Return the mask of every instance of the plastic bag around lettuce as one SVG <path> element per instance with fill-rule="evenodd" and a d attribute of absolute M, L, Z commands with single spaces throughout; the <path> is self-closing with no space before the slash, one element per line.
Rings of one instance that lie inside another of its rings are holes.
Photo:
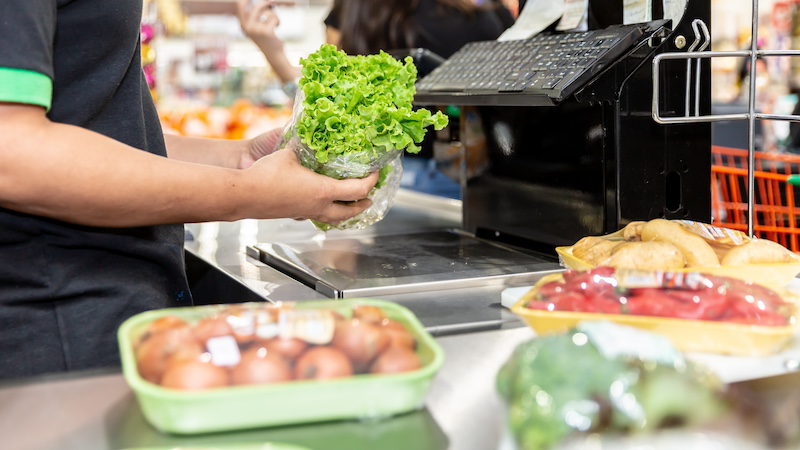
<path fill-rule="evenodd" d="M 284 134 L 284 141 L 291 141 L 303 165 L 318 173 L 337 179 L 366 177 L 372 172 L 380 170 L 381 176 L 376 187 L 369 196 L 374 205 L 363 213 L 347 221 L 334 225 L 315 223 L 319 229 L 354 229 L 363 228 L 382 219 L 391 207 L 402 173 L 401 156 L 403 152 L 417 153 L 429 127 L 439 130 L 447 126 L 448 118 L 439 111 L 432 113 L 428 110 L 413 108 L 417 70 L 410 56 L 400 61 L 385 53 L 350 56 L 331 45 L 325 44 L 300 62 L 302 74 L 299 82 L 292 119 Z"/>
<path fill-rule="evenodd" d="M 347 220 L 334 225 L 312 221 L 315 227 L 325 232 L 331 229 L 348 230 L 363 229 L 383 219 L 393 204 L 396 193 L 399 188 L 403 172 L 402 161 L 402 151 L 396 149 L 388 150 L 342 154 L 331 157 L 324 164 L 318 161 L 316 151 L 305 145 L 297 135 L 296 125 L 303 112 L 303 91 L 298 91 L 294 105 L 292 118 L 285 128 L 282 147 L 291 145 L 303 166 L 323 175 L 336 179 L 363 178 L 380 169 L 380 179 L 368 196 L 373 203 L 367 210 Z"/>

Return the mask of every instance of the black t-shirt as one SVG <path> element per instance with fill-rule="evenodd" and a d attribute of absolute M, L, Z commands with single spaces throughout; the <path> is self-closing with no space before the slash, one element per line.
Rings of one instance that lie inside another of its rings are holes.
<path fill-rule="evenodd" d="M 421 0 L 417 9 L 414 13 L 412 19 L 415 25 L 416 37 L 416 42 L 408 43 L 406 48 L 425 48 L 444 58 L 448 58 L 464 45 L 470 42 L 489 40 L 494 40 L 507 28 L 513 24 L 513 19 L 507 9 L 499 5 L 494 9 L 481 10 L 472 15 L 468 15 L 460 11 L 443 7 L 434 0 Z M 337 0 L 325 21 L 326 26 L 339 30 L 341 2 Z M 381 49 L 387 51 L 399 49 Z"/>
<path fill-rule="evenodd" d="M 111 229 L 80 226 L 0 208 L 0 379 L 41 373 L 118 365 L 117 326 L 133 314 L 150 309 L 191 304 L 183 261 L 183 227 L 179 225 Z M 141 68 L 140 35 L 142 0 L 5 0 L 0 3 L 0 101 L 44 106 L 51 121 L 79 126 L 107 136 L 144 151 L 167 156 L 158 117 Z M 127 168 L 119 167 L 119 177 L 124 180 Z"/>

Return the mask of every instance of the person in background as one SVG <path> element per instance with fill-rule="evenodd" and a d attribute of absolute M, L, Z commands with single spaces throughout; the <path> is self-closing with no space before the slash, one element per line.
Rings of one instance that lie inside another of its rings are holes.
<path fill-rule="evenodd" d="M 470 0 L 334 0 L 333 6 L 325 20 L 326 30 L 326 42 L 335 45 L 350 55 L 377 53 L 381 50 L 388 51 L 416 48 L 425 48 L 443 58 L 448 58 L 466 43 L 483 40 L 494 40 L 506 29 L 513 24 L 514 19 L 508 9 L 500 3 L 492 1 L 478 6 Z M 280 22 L 273 9 L 280 2 L 271 0 L 238 0 L 238 18 L 243 31 L 261 50 L 278 77 L 286 84 L 299 78 L 300 70 L 286 58 L 283 43 L 275 32 Z"/>
<path fill-rule="evenodd" d="M 296 82 L 300 77 L 301 73 L 299 67 L 290 62 L 286 55 L 283 41 L 277 36 L 276 31 L 281 22 L 273 9 L 279 2 L 271 0 L 238 0 L 237 9 L 239 22 L 244 34 L 256 44 L 264 55 L 278 78 L 284 83 L 284 90 L 293 98 L 296 87 Z"/>
<path fill-rule="evenodd" d="M 0 242 L 0 380 L 39 374 L 119 366 L 116 330 L 125 319 L 144 310 L 192 304 L 184 263 L 184 222 L 233 221 L 241 219 L 306 218 L 334 224 L 359 214 L 372 204 L 366 197 L 377 181 L 377 172 L 361 180 L 334 180 L 302 167 L 291 148 L 275 150 L 282 131 L 267 132 L 250 140 L 230 141 L 164 136 L 141 66 L 140 26 L 143 12 L 142 1 L 110 2 L 94 0 L 9 0 L 0 2 Z"/>
<path fill-rule="evenodd" d="M 325 20 L 327 43 L 335 45 L 346 53 L 352 55 L 375 54 L 382 50 L 398 55 L 395 51 L 422 48 L 435 54 L 434 59 L 449 58 L 464 45 L 470 42 L 496 39 L 515 21 L 511 13 L 499 0 L 487 0 L 479 5 L 471 0 L 334 0 L 332 8 Z M 301 71 L 287 59 L 282 41 L 274 34 L 280 22 L 273 9 L 277 2 L 270 0 L 239 0 L 238 6 L 239 20 L 244 33 L 259 47 L 276 74 L 284 84 L 284 90 L 290 98 L 294 98 L 297 80 Z M 460 197 L 460 188 L 457 182 L 448 178 L 436 168 L 433 151 L 434 133 L 428 133 L 421 145 L 422 149 L 418 155 L 404 157 L 404 174 L 401 186 L 428 193 L 455 198 Z M 451 126 L 457 127 L 457 120 L 451 120 Z"/>
<path fill-rule="evenodd" d="M 471 0 L 334 0 L 332 9 L 325 21 L 327 39 L 349 54 L 366 54 L 403 49 L 424 48 L 446 59 L 467 43 L 495 39 L 514 22 L 512 15 L 501 3 L 487 2 L 483 5 L 477 5 Z"/>
<path fill-rule="evenodd" d="M 418 48 L 425 49 L 446 60 L 469 42 L 496 40 L 514 21 L 513 16 L 505 6 L 498 1 L 485 0 L 480 6 L 472 0 L 334 0 L 332 9 L 325 20 L 327 40 L 349 54 L 371 54 L 382 50 L 391 52 L 401 50 L 394 56 L 402 56 L 402 50 Z M 460 199 L 461 191 L 458 181 L 448 177 L 439 169 L 434 149 L 438 135 L 429 132 L 421 145 L 421 151 L 415 155 L 405 155 L 403 163 L 405 171 L 400 185 L 419 192 Z M 447 130 L 450 135 L 457 135 L 458 120 L 454 115 Z M 441 163 L 450 165 L 454 162 L 450 160 Z"/>
<path fill-rule="evenodd" d="M 789 125 L 789 133 L 785 147 L 785 152 L 796 154 L 800 154 L 800 123 L 792 121 Z M 791 115 L 800 116 L 800 87 L 793 83 L 790 87 L 790 92 L 796 99 Z"/>

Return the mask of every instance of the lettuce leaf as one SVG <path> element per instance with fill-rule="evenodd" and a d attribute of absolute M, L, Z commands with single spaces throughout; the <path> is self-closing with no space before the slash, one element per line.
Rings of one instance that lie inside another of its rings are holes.
<path fill-rule="evenodd" d="M 365 56 L 350 56 L 325 43 L 307 58 L 301 60 L 302 76 L 298 84 L 304 95 L 302 115 L 296 125 L 296 133 L 302 143 L 314 152 L 318 162 L 322 164 L 341 156 L 363 163 L 367 163 L 394 149 L 417 154 L 429 125 L 438 131 L 448 124 L 447 116 L 438 111 L 434 114 L 425 109 L 414 110 L 412 106 L 417 70 L 410 56 L 401 62 L 384 52 Z"/>

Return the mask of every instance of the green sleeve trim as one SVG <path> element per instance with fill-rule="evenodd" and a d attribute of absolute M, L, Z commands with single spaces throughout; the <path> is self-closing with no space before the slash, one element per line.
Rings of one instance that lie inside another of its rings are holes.
<path fill-rule="evenodd" d="M 53 86 L 50 78 L 43 74 L 28 70 L 0 67 L 0 102 L 22 103 L 42 106 L 49 110 L 51 106 Z"/>

